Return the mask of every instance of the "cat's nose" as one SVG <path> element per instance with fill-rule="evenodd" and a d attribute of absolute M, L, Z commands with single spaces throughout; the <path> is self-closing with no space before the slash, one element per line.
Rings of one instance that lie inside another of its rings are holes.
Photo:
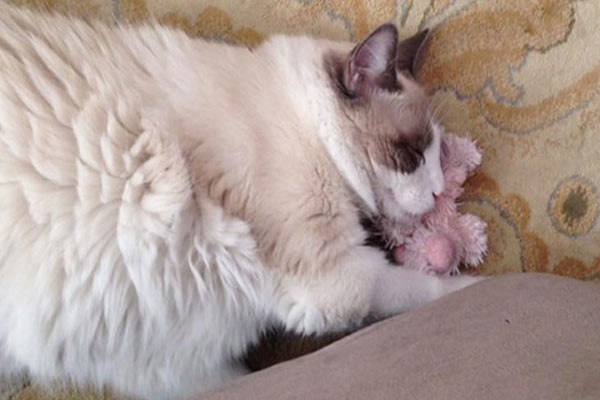
<path fill-rule="evenodd" d="M 444 190 L 444 182 L 441 182 L 434 185 L 432 193 L 434 197 L 439 197 L 442 193 Z"/>

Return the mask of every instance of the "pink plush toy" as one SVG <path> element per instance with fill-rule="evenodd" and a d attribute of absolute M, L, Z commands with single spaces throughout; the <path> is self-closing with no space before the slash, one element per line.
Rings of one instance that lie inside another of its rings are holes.
<path fill-rule="evenodd" d="M 480 264 L 487 249 L 487 240 L 485 232 L 486 224 L 476 216 L 469 214 L 460 214 L 457 209 L 456 199 L 462 194 L 462 186 L 468 175 L 481 161 L 481 155 L 473 142 L 449 133 L 443 133 L 442 140 L 441 163 L 445 181 L 445 188 L 442 194 L 436 198 L 435 208 L 423 216 L 421 221 L 410 235 L 396 234 L 395 241 L 398 245 L 394 249 L 394 257 L 398 263 L 407 268 L 420 270 L 432 274 L 451 275 L 460 273 L 458 268 L 460 264 L 473 267 Z"/>

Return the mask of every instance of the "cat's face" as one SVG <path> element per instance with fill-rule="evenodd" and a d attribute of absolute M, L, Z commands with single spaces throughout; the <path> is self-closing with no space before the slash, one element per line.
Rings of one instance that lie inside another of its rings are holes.
<path fill-rule="evenodd" d="M 414 219 L 433 208 L 435 197 L 443 191 L 444 183 L 440 160 L 440 128 L 432 121 L 428 98 L 423 88 L 411 77 L 417 56 L 426 38 L 426 31 L 399 43 L 397 31 L 393 25 L 383 25 L 372 33 L 349 54 L 330 63 L 330 75 L 335 79 L 342 110 L 343 129 L 351 135 L 358 148 L 364 150 L 366 163 L 363 167 L 371 172 L 371 185 L 376 197 L 378 212 L 385 218 L 401 221 Z"/>

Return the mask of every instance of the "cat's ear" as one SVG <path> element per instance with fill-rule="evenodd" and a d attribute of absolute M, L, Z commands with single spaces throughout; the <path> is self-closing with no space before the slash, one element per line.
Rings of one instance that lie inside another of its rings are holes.
<path fill-rule="evenodd" d="M 354 96 L 362 96 L 369 87 L 384 87 L 394 85 L 396 81 L 395 70 L 395 61 L 398 43 L 398 32 L 396 27 L 392 24 L 384 24 L 374 31 L 365 39 L 353 49 L 345 65 L 343 76 L 343 84 L 348 94 Z"/>
<path fill-rule="evenodd" d="M 416 76 L 422 62 L 422 57 L 423 51 L 428 42 L 430 35 L 430 29 L 425 29 L 412 36 L 401 41 L 400 42 L 397 47 L 396 62 L 396 69 L 401 70 L 408 71 L 411 75 Z"/>

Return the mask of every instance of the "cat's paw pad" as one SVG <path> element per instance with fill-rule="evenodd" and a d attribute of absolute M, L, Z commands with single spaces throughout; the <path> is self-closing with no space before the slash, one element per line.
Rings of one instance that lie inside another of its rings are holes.
<path fill-rule="evenodd" d="M 291 330 L 297 333 L 307 335 L 322 332 L 325 327 L 325 320 L 324 316 L 316 307 L 304 302 L 296 302 L 292 304 L 287 313 L 286 324 L 287 329 Z"/>

